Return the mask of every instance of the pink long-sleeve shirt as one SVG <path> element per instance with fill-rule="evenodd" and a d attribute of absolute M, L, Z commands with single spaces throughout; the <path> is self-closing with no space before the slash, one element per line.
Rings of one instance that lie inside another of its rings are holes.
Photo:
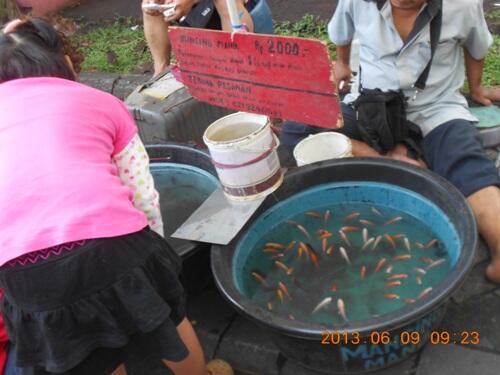
<path fill-rule="evenodd" d="M 137 127 L 124 105 L 113 96 L 78 83 L 57 78 L 28 78 L 15 80 L 0 84 L 0 265 L 22 254 L 68 242 L 88 239 L 119 236 L 137 231 L 148 225 L 146 215 L 134 207 L 132 189 L 121 182 L 113 157 L 125 148 L 137 132 Z"/>

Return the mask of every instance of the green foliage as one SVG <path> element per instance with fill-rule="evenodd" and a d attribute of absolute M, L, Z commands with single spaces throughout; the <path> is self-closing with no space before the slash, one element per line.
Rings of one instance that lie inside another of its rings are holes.
<path fill-rule="evenodd" d="M 274 27 L 275 33 L 279 35 L 301 37 L 306 38 L 317 39 L 327 43 L 332 60 L 336 57 L 334 44 L 329 39 L 327 31 L 327 23 L 318 17 L 308 14 L 306 14 L 299 20 L 295 22 L 291 22 L 287 21 L 283 22 L 275 22 Z"/>
<path fill-rule="evenodd" d="M 500 35 L 494 35 L 494 44 L 490 49 L 488 54 L 486 58 L 484 71 L 483 78 L 483 84 L 486 86 L 496 86 L 500 85 Z"/>
<path fill-rule="evenodd" d="M 142 26 L 138 26 L 131 20 L 115 21 L 115 23 L 107 27 L 98 28 L 78 37 L 77 41 L 81 49 L 85 56 L 85 60 L 83 66 L 83 70 L 88 71 L 92 71 L 122 73 L 127 73 L 133 71 L 137 66 L 151 61 L 150 54 L 146 47 L 144 32 Z"/>

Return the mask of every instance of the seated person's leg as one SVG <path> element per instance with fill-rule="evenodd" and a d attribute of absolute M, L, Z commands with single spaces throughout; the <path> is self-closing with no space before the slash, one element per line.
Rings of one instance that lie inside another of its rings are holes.
<path fill-rule="evenodd" d="M 157 76 L 166 71 L 170 64 L 170 60 L 171 48 L 168 33 L 168 24 L 161 13 L 157 15 L 150 15 L 143 11 L 144 29 L 146 39 L 154 61 L 154 76 Z M 143 0 L 143 4 L 149 1 Z"/>
<path fill-rule="evenodd" d="M 221 20 L 222 30 L 227 31 L 232 31 L 231 23 L 227 6 L 226 0 L 214 0 L 214 3 Z M 250 32 L 253 32 L 254 28 L 253 25 L 253 21 L 248 11 L 245 6 L 244 0 L 237 0 L 238 12 L 242 15 L 241 22 L 247 26 Z"/>
<path fill-rule="evenodd" d="M 487 158 L 483 152 L 477 136 L 477 130 L 466 120 L 454 120 L 439 126 L 423 139 L 422 146 L 425 159 L 431 169 L 451 182 L 466 196 L 476 218 L 479 231 L 487 243 L 490 250 L 492 260 L 487 270 L 487 276 L 491 281 L 500 283 L 500 189 L 500 180 L 497 169 L 492 161 Z"/>

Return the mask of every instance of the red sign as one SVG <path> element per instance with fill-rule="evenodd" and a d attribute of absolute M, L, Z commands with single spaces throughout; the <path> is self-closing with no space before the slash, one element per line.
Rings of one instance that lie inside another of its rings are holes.
<path fill-rule="evenodd" d="M 226 32 L 187 28 L 171 27 L 169 33 L 173 48 L 181 73 L 182 79 L 192 95 L 198 99 L 214 105 L 241 111 L 262 114 L 275 118 L 291 120 L 327 128 L 338 127 L 340 112 L 338 97 L 331 76 L 331 67 L 326 44 L 319 41 L 299 38 L 256 34 L 233 34 Z"/>

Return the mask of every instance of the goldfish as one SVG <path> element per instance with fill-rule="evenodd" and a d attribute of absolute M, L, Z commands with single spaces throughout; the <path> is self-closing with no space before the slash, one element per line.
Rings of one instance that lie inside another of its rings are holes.
<path fill-rule="evenodd" d="M 406 237 L 404 237 L 404 244 L 406 249 L 410 254 L 411 252 L 411 247 L 409 239 Z"/>
<path fill-rule="evenodd" d="M 384 298 L 391 300 L 395 300 L 400 299 L 400 296 L 396 294 L 386 294 L 385 293 Z"/>
<path fill-rule="evenodd" d="M 407 304 L 412 304 L 416 302 L 416 300 L 411 298 L 407 298 L 403 300 L 405 301 L 404 302 Z"/>
<path fill-rule="evenodd" d="M 391 274 L 393 270 L 394 266 L 392 264 L 388 266 L 386 270 L 387 275 L 388 274 Z"/>
<path fill-rule="evenodd" d="M 290 250 L 295 246 L 296 242 L 295 240 L 292 240 L 285 249 L 285 252 Z"/>
<path fill-rule="evenodd" d="M 273 310 L 273 306 L 271 302 L 268 302 L 267 305 L 268 310 L 272 311 Z"/>
<path fill-rule="evenodd" d="M 345 226 L 341 228 L 341 231 L 345 233 L 354 232 L 356 232 L 360 230 L 359 227 L 353 226 Z"/>
<path fill-rule="evenodd" d="M 332 298 L 330 297 L 326 297 L 328 298 L 323 299 L 313 310 L 311 314 L 314 314 L 331 303 L 332 302 Z"/>
<path fill-rule="evenodd" d="M 342 299 L 339 298 L 337 301 L 337 306 L 340 316 L 346 321 L 348 321 L 346 313 L 345 305 Z"/>
<path fill-rule="evenodd" d="M 425 247 L 421 242 L 417 241 L 415 241 L 415 246 L 420 249 L 423 249 Z"/>
<path fill-rule="evenodd" d="M 430 240 L 424 247 L 427 249 L 431 248 L 432 247 L 438 243 L 438 240 L 436 239 L 432 239 L 434 240 Z"/>
<path fill-rule="evenodd" d="M 371 207 L 371 211 L 378 216 L 382 217 L 383 216 L 381 212 L 374 207 Z"/>
<path fill-rule="evenodd" d="M 337 292 L 338 288 L 337 284 L 335 283 L 333 283 L 330 289 L 332 292 Z"/>
<path fill-rule="evenodd" d="M 318 258 L 318 256 L 316 252 L 310 244 L 306 244 L 307 254 L 309 258 L 310 261 L 317 267 L 319 267 Z"/>
<path fill-rule="evenodd" d="M 310 238 L 310 234 L 309 233 L 302 225 L 297 222 L 290 220 L 286 222 L 293 226 L 294 226 L 308 238 Z"/>
<path fill-rule="evenodd" d="M 394 249 L 396 248 L 396 244 L 392 238 L 389 234 L 384 234 L 384 240 L 385 238 L 388 243 L 389 241 L 389 243 L 392 247 Z"/>
<path fill-rule="evenodd" d="M 285 265 L 285 264 L 280 261 L 277 261 L 276 259 L 275 264 L 276 266 L 286 272 L 287 275 L 291 275 L 293 273 L 294 269 Z"/>
<path fill-rule="evenodd" d="M 374 271 L 376 273 L 380 271 L 382 269 L 386 262 L 386 258 L 383 258 L 379 260 Z"/>
<path fill-rule="evenodd" d="M 276 254 L 277 253 L 281 253 L 281 251 L 277 249 L 271 248 L 264 248 L 262 251 L 265 253 L 272 253 Z"/>
<path fill-rule="evenodd" d="M 269 287 L 269 285 L 263 276 L 257 272 L 252 272 L 251 274 L 261 285 L 265 287 Z"/>
<path fill-rule="evenodd" d="M 366 266 L 363 265 L 360 270 L 360 276 L 361 280 L 365 280 L 364 279 L 366 275 L 367 270 Z"/>
<path fill-rule="evenodd" d="M 408 277 L 408 275 L 406 274 L 397 274 L 393 275 L 389 277 L 388 276 L 388 280 L 394 280 L 407 279 Z"/>
<path fill-rule="evenodd" d="M 322 249 L 323 253 L 325 253 L 327 248 L 327 240 L 328 239 L 324 238 L 322 240 Z"/>
<path fill-rule="evenodd" d="M 279 283 L 278 281 L 278 286 L 281 291 L 291 300 L 292 299 L 288 290 L 288 289 L 284 283 L 280 281 Z"/>
<path fill-rule="evenodd" d="M 425 275 L 426 273 L 426 271 L 424 269 L 416 267 L 414 267 L 414 270 L 418 273 L 422 275 Z"/>
<path fill-rule="evenodd" d="M 310 211 L 306 212 L 306 215 L 310 217 L 319 218 L 317 219 L 322 218 L 322 216 L 319 212 L 315 211 Z"/>
<path fill-rule="evenodd" d="M 277 289 L 276 292 L 277 295 L 280 301 L 283 302 L 284 298 L 284 294 L 282 290 L 281 289 Z"/>
<path fill-rule="evenodd" d="M 420 295 L 416 298 L 419 299 L 420 299 L 426 296 L 431 292 L 432 292 L 433 288 L 431 287 L 429 287 L 425 289 L 419 294 Z"/>
<path fill-rule="evenodd" d="M 341 255 L 346 261 L 349 265 L 350 264 L 350 260 L 345 249 L 342 246 L 341 248 L 340 246 L 339 251 Z"/>
<path fill-rule="evenodd" d="M 402 284 L 402 282 L 398 280 L 394 281 L 388 282 L 385 284 L 385 288 L 390 288 L 398 286 L 401 286 Z"/>
<path fill-rule="evenodd" d="M 434 260 L 428 257 L 421 257 L 420 260 L 425 263 L 430 264 L 431 264 L 435 261 Z"/>
<path fill-rule="evenodd" d="M 339 232 L 341 238 L 347 246 L 352 247 L 352 246 L 346 234 L 346 233 L 341 230 Z"/>
<path fill-rule="evenodd" d="M 330 245 L 326 250 L 326 254 L 329 255 L 331 255 L 333 253 L 334 249 L 334 245 Z"/>
<path fill-rule="evenodd" d="M 422 285 L 423 281 L 422 283 L 422 279 L 421 276 L 417 276 L 416 279 L 416 281 L 418 285 Z"/>
<path fill-rule="evenodd" d="M 394 224 L 402 220 L 402 218 L 403 217 L 399 216 L 397 217 L 396 217 L 384 223 L 384 225 L 389 225 Z"/>
<path fill-rule="evenodd" d="M 397 261 L 408 260 L 412 258 L 413 257 L 409 254 L 405 254 L 403 255 L 394 256 L 393 259 L 395 261 Z"/>
<path fill-rule="evenodd" d="M 390 236 L 395 240 L 405 237 L 405 235 L 400 233 L 401 234 L 397 234 Z"/>
<path fill-rule="evenodd" d="M 277 249 L 281 250 L 285 248 L 285 246 L 281 244 L 272 242 L 269 242 L 265 244 L 265 246 L 266 248 Z"/>
<path fill-rule="evenodd" d="M 363 242 L 365 245 L 368 240 L 368 232 L 367 228 L 363 228 L 362 233 Z"/>
<path fill-rule="evenodd" d="M 358 221 L 360 222 L 360 223 L 364 225 L 371 226 L 375 226 L 375 223 L 371 221 L 362 219 Z"/>
<path fill-rule="evenodd" d="M 364 244 L 361 250 L 364 250 L 369 246 L 375 241 L 375 238 L 371 237 L 373 238 L 368 239 Z"/>
<path fill-rule="evenodd" d="M 445 261 L 446 263 L 446 259 L 442 258 L 437 260 L 436 260 L 431 263 L 427 266 L 427 270 L 431 269 L 444 263 Z"/>
<path fill-rule="evenodd" d="M 348 221 L 356 218 L 361 215 L 360 214 L 359 212 L 352 212 L 352 213 L 348 215 L 343 219 L 346 221 Z"/>
<path fill-rule="evenodd" d="M 331 214 L 330 210 L 326 210 L 324 214 L 323 219 L 325 224 L 327 223 L 331 215 Z"/>
<path fill-rule="evenodd" d="M 378 245 L 382 239 L 383 237 L 379 235 L 380 236 L 377 236 L 373 245 L 372 250 L 375 250 Z"/>
<path fill-rule="evenodd" d="M 276 254 L 271 257 L 271 259 L 278 259 L 284 257 L 284 254 L 282 253 L 278 253 L 280 254 Z"/>

